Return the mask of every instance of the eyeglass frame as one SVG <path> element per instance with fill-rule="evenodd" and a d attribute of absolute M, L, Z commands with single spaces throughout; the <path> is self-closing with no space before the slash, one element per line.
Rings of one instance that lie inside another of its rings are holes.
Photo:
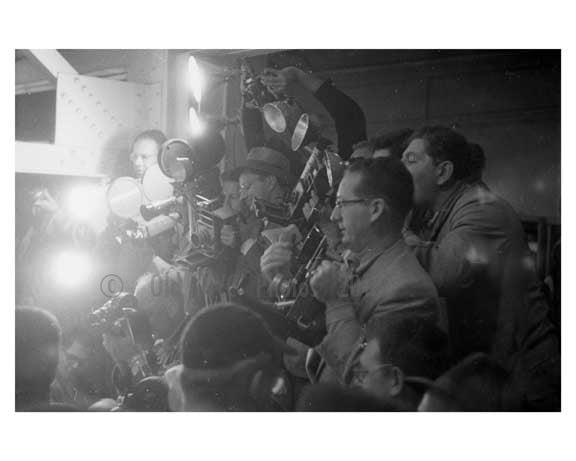
<path fill-rule="evenodd" d="M 334 208 L 337 209 L 341 210 L 345 205 L 349 205 L 359 203 L 365 203 L 365 204 L 372 199 L 364 198 L 361 198 L 357 199 L 352 199 L 346 200 L 340 199 L 336 199 L 334 203 Z"/>

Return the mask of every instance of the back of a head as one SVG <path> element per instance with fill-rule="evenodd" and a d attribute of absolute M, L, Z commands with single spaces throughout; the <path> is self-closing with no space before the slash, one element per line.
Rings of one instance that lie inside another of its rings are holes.
<path fill-rule="evenodd" d="M 138 302 L 138 308 L 147 315 L 154 335 L 160 338 L 168 338 L 178 327 L 184 318 L 184 311 L 183 298 L 180 285 L 176 279 L 172 279 L 167 276 L 160 277 L 154 274 L 148 273 L 140 277 L 137 283 L 134 294 Z"/>
<path fill-rule="evenodd" d="M 390 157 L 384 158 L 375 158 L 369 159 L 359 158 L 353 161 L 347 168 L 347 173 L 357 173 L 361 175 L 362 179 L 357 190 L 361 197 L 370 198 L 384 198 L 390 209 L 391 214 L 399 224 L 403 223 L 406 216 L 413 206 L 413 193 L 414 189 L 412 176 L 408 171 L 403 163 L 399 159 Z"/>
<path fill-rule="evenodd" d="M 276 344 L 273 336 L 261 317 L 248 309 L 237 305 L 229 304 L 223 304 L 206 308 L 199 312 L 191 321 L 187 327 L 183 336 L 182 358 L 184 366 L 190 369 L 211 369 L 227 367 L 247 358 L 254 357 L 261 353 L 273 354 L 276 350 Z"/>
<path fill-rule="evenodd" d="M 402 155 L 408 144 L 410 138 L 414 131 L 411 129 L 402 129 L 384 133 L 374 138 L 371 142 L 373 151 L 375 156 L 378 156 L 378 151 L 388 151 L 389 155 L 390 156 L 401 160 Z"/>
<path fill-rule="evenodd" d="M 47 393 L 55 377 L 58 364 L 60 340 L 60 325 L 54 316 L 43 309 L 32 307 L 17 307 L 15 314 L 15 357 L 16 379 L 16 396 L 28 393 Z"/>
<path fill-rule="evenodd" d="M 268 373 L 259 373 L 266 369 L 274 372 L 275 364 L 280 367 L 280 354 L 276 340 L 260 316 L 246 308 L 231 304 L 206 307 L 195 316 L 187 327 L 182 338 L 182 362 L 184 366 L 181 378 L 181 386 L 187 398 L 192 397 L 199 407 L 203 406 L 219 410 L 235 410 L 250 411 L 263 409 L 259 398 L 260 390 L 255 390 L 252 385 L 257 374 L 261 383 L 268 379 Z"/>
<path fill-rule="evenodd" d="M 433 388 L 429 389 L 426 396 L 421 405 L 421 411 L 503 411 L 503 399 L 506 387 L 509 382 L 509 375 L 505 370 L 483 353 L 476 353 L 466 358 L 453 367 L 435 381 Z"/>
<path fill-rule="evenodd" d="M 317 384 L 305 388 L 302 392 L 296 406 L 296 411 L 307 412 L 382 412 L 397 411 L 397 408 L 391 403 L 383 401 L 368 393 L 360 389 L 354 388 L 346 388 L 333 384 Z"/>
<path fill-rule="evenodd" d="M 470 174 L 469 180 L 480 180 L 486 165 L 486 157 L 482 146 L 476 143 L 468 143 L 469 168 Z"/>
<path fill-rule="evenodd" d="M 391 364 L 401 369 L 405 376 L 420 377 L 431 379 L 435 379 L 445 372 L 450 364 L 449 345 L 447 336 L 436 324 L 432 319 L 423 315 L 411 315 L 400 311 L 381 318 L 369 325 L 368 332 L 368 338 L 376 338 L 379 346 L 380 358 L 383 364 Z"/>
<path fill-rule="evenodd" d="M 440 126 L 428 126 L 416 130 L 411 136 L 409 141 L 420 139 L 424 140 L 427 144 L 427 152 L 429 156 L 433 158 L 435 162 L 450 161 L 453 165 L 453 179 L 460 180 L 469 177 L 472 173 L 469 152 L 469 146 L 465 137 L 451 128 Z"/>
<path fill-rule="evenodd" d="M 170 411 L 168 399 L 169 390 L 168 385 L 161 377 L 155 376 L 144 378 L 144 379 L 137 383 L 132 392 L 127 395 L 123 403 L 123 410 L 130 411 L 161 412 L 165 412 Z"/>

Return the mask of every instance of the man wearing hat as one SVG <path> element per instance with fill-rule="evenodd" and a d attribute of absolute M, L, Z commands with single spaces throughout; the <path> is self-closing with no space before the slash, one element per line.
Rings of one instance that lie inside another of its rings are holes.
<path fill-rule="evenodd" d="M 262 276 L 260 268 L 260 259 L 266 247 L 283 236 L 284 232 L 277 226 L 271 223 L 263 224 L 254 214 L 254 204 L 257 200 L 272 205 L 282 205 L 295 180 L 290 176 L 290 165 L 288 160 L 282 153 L 267 147 L 256 147 L 251 149 L 245 161 L 236 171 L 239 179 L 240 199 L 250 212 L 246 220 L 246 225 L 242 226 L 240 232 L 236 231 L 230 226 L 224 226 L 222 230 L 223 241 L 228 242 L 239 250 L 236 268 L 230 286 L 234 290 L 250 297 L 262 299 L 267 297 L 267 283 Z"/>

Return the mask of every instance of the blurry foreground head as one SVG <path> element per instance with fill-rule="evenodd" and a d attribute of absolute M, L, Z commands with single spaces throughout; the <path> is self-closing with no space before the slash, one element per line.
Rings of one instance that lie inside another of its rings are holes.
<path fill-rule="evenodd" d="M 504 398 L 509 381 L 509 374 L 485 354 L 477 353 L 466 358 L 449 370 L 434 382 L 424 396 L 418 408 L 419 411 L 504 411 L 512 409 L 505 407 Z"/>
<path fill-rule="evenodd" d="M 440 330 L 432 320 L 424 316 L 399 312 L 384 317 L 369 326 L 367 345 L 360 357 L 362 368 L 360 383 L 364 389 L 380 399 L 388 400 L 392 399 L 407 410 L 415 411 L 422 396 L 421 387 L 412 385 L 412 379 L 415 377 L 433 380 L 442 374 L 449 366 L 448 340 L 446 334 Z"/>
<path fill-rule="evenodd" d="M 138 302 L 138 307 L 141 312 L 145 313 L 148 318 L 153 335 L 157 338 L 167 338 L 171 336 L 178 327 L 184 318 L 184 306 L 181 285 L 177 277 L 170 277 L 170 274 L 164 274 L 161 276 L 150 273 L 146 273 L 140 277 L 137 283 L 134 294 Z"/>
<path fill-rule="evenodd" d="M 15 338 L 16 410 L 22 410 L 32 406 L 49 402 L 50 387 L 55 377 L 58 364 L 60 340 L 60 328 L 58 322 L 54 316 L 46 311 L 35 307 L 17 307 L 15 314 Z"/>
<path fill-rule="evenodd" d="M 237 305 L 225 304 L 206 308 L 199 312 L 192 320 L 185 331 L 182 340 L 182 357 L 181 386 L 186 400 L 185 408 L 190 411 L 256 411 L 277 410 L 275 396 L 282 391 L 281 364 L 282 352 L 291 352 L 288 346 L 273 335 L 261 317 L 248 309 Z"/>
<path fill-rule="evenodd" d="M 295 411 L 314 412 L 380 412 L 397 411 L 397 409 L 393 404 L 378 398 L 372 394 L 361 389 L 355 388 L 344 388 L 340 386 L 331 384 L 316 384 L 308 387 L 304 389 L 299 399 Z"/>

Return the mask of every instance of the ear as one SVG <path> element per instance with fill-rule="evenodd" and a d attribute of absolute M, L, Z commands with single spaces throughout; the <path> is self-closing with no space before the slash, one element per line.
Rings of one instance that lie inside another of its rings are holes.
<path fill-rule="evenodd" d="M 401 369 L 395 366 L 390 370 L 391 376 L 391 380 L 392 384 L 390 388 L 390 395 L 395 396 L 399 395 L 403 389 L 405 375 Z"/>
<path fill-rule="evenodd" d="M 437 180 L 437 184 L 441 186 L 449 182 L 452 178 L 454 170 L 454 164 L 450 161 L 441 161 L 436 167 Z"/>
<path fill-rule="evenodd" d="M 375 222 L 384 214 L 389 212 L 388 206 L 383 198 L 375 198 L 370 201 L 369 208 L 371 215 L 371 223 Z"/>

